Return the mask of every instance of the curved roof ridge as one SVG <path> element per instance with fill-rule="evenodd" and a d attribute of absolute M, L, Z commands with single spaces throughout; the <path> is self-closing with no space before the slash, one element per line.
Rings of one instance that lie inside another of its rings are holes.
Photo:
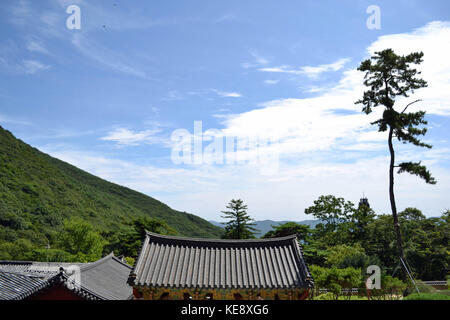
<path fill-rule="evenodd" d="M 33 264 L 33 261 L 29 261 L 13 260 L 0 260 L 0 265 L 4 264 L 4 265 L 8 264 L 9 265 L 29 265 Z"/>
<path fill-rule="evenodd" d="M 131 269 L 134 267 L 132 266 L 131 266 L 127 263 L 124 261 L 123 261 L 114 255 L 112 251 L 113 256 L 112 257 L 113 261 L 114 260 Z"/>
<path fill-rule="evenodd" d="M 80 271 L 86 271 L 92 269 L 92 268 L 102 264 L 113 258 L 114 256 L 113 252 L 111 252 L 111 253 L 104 257 L 96 261 L 89 263 L 88 263 L 85 265 L 80 266 Z"/>
<path fill-rule="evenodd" d="M 51 280 L 59 281 L 62 285 L 63 285 L 69 290 L 73 292 L 77 295 L 83 297 L 85 297 L 91 300 L 93 299 L 106 300 L 108 299 L 106 298 L 100 294 L 94 292 L 82 284 L 82 283 L 78 286 L 80 287 L 74 286 L 72 288 L 68 285 L 73 284 L 73 283 L 68 275 L 64 272 L 60 273 L 59 273 L 47 281 L 51 284 Z M 109 255 L 105 257 L 109 257 L 111 255 Z M 103 259 L 103 258 L 99 260 L 97 261 L 99 261 Z"/>
<path fill-rule="evenodd" d="M 163 235 L 151 232 L 146 230 L 146 235 L 149 237 L 171 240 L 196 242 L 211 243 L 264 243 L 279 242 L 296 239 L 297 237 L 295 234 L 287 236 L 274 238 L 260 239 L 221 239 L 199 238 L 187 237 L 168 235 Z"/>
<path fill-rule="evenodd" d="M 30 278 L 37 278 L 42 280 L 43 281 L 47 281 L 44 279 L 42 279 L 42 275 L 32 274 L 28 272 L 20 271 L 4 270 L 0 270 L 1 273 L 11 274 L 18 275 Z"/>

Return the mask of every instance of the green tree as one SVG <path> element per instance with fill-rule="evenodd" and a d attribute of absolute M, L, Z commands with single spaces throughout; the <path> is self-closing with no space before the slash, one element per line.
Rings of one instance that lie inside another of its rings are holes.
<path fill-rule="evenodd" d="M 374 211 L 370 208 L 365 205 L 360 205 L 353 213 L 350 218 L 351 226 L 351 230 L 354 242 L 360 242 L 367 238 L 367 226 L 374 221 L 376 215 Z"/>
<path fill-rule="evenodd" d="M 388 272 L 392 273 L 398 264 L 398 260 L 396 242 L 394 229 L 392 227 L 392 222 L 393 220 L 392 215 L 378 215 L 374 221 L 368 224 L 366 228 L 366 238 L 361 243 L 365 251 L 368 256 L 377 256 L 381 261 L 382 266 L 386 267 Z"/>
<path fill-rule="evenodd" d="M 0 243 L 0 260 L 31 260 L 32 256 L 33 244 L 27 239 L 18 239 L 12 243 L 8 242 Z"/>
<path fill-rule="evenodd" d="M 316 288 L 324 288 L 333 293 L 336 300 L 338 299 L 341 294 L 342 288 L 352 288 L 357 287 L 361 284 L 362 278 L 361 270 L 349 267 L 350 268 L 339 269 L 335 267 L 330 268 L 326 268 L 314 265 L 310 267 L 311 273 L 315 282 Z"/>
<path fill-rule="evenodd" d="M 423 52 L 415 52 L 405 56 L 398 56 L 391 48 L 376 53 L 371 58 L 363 61 L 357 69 L 365 73 L 364 85 L 369 88 L 355 104 L 363 104 L 362 111 L 369 115 L 375 107 L 384 106 L 383 117 L 372 123 L 377 125 L 380 132 L 388 132 L 388 145 L 390 154 L 389 177 L 389 195 L 397 241 L 399 259 L 405 259 L 404 255 L 400 227 L 398 219 L 394 191 L 394 167 L 399 168 L 398 173 L 407 172 L 418 176 L 430 184 L 436 184 L 435 180 L 425 166 L 421 165 L 421 162 L 403 162 L 395 165 L 395 152 L 393 142 L 394 137 L 404 143 L 411 143 L 420 147 L 432 148 L 432 146 L 421 141 L 418 137 L 426 133 L 428 129 L 422 126 L 428 124 L 424 117 L 426 111 L 406 112 L 408 107 L 419 100 L 409 103 L 400 112 L 393 108 L 397 97 L 407 97 L 417 89 L 427 87 L 427 82 L 415 76 L 421 73 L 409 65 L 414 64 L 420 64 L 423 60 Z M 406 273 L 404 269 L 403 275 L 406 279 Z"/>
<path fill-rule="evenodd" d="M 74 256 L 74 260 L 80 262 L 88 262 L 100 259 L 102 255 L 103 248 L 106 242 L 94 228 L 93 226 L 82 219 L 77 217 L 75 217 L 64 221 L 64 226 L 59 238 L 59 244 L 60 248 Z"/>
<path fill-rule="evenodd" d="M 305 214 L 311 214 L 322 222 L 315 226 L 314 237 L 327 246 L 350 242 L 354 236 L 351 234 L 352 230 L 352 226 L 348 223 L 352 221 L 352 216 L 356 211 L 353 203 L 332 195 L 321 195 L 318 199 L 314 201 L 314 205 L 305 209 Z"/>
<path fill-rule="evenodd" d="M 225 233 L 222 238 L 229 239 L 244 239 L 255 238 L 254 233 L 259 231 L 253 227 L 255 224 L 250 222 L 254 220 L 247 214 L 247 205 L 243 205 L 243 200 L 239 199 L 232 199 L 226 207 L 229 211 L 221 211 L 225 215 L 221 217 L 230 220 L 225 223 Z"/>
<path fill-rule="evenodd" d="M 107 247 L 108 252 L 113 251 L 117 254 L 123 255 L 127 257 L 136 258 L 139 250 L 145 237 L 147 231 L 162 234 L 176 235 L 176 231 L 163 221 L 157 219 L 145 217 L 136 219 L 130 222 L 128 228 L 124 228 L 111 236 L 110 244 Z"/>
<path fill-rule="evenodd" d="M 407 288 L 407 284 L 402 281 L 398 278 L 387 275 L 382 275 L 381 282 L 381 289 L 384 295 L 389 297 L 391 301 L 392 300 L 397 299 L 401 296 L 403 291 Z"/>
<path fill-rule="evenodd" d="M 265 234 L 262 238 L 270 238 L 283 237 L 296 234 L 299 241 L 303 244 L 309 242 L 311 234 L 311 230 L 308 225 L 304 225 L 298 224 L 294 222 L 288 222 L 280 225 L 272 226 L 273 230 L 271 230 Z"/>
<path fill-rule="evenodd" d="M 412 221 L 418 221 L 426 219 L 425 215 L 418 209 L 416 208 L 409 207 L 407 208 L 398 214 L 400 220 L 401 218 Z"/>
<path fill-rule="evenodd" d="M 312 214 L 316 218 L 320 220 L 331 227 L 332 230 L 335 230 L 339 223 L 345 222 L 349 220 L 350 215 L 355 211 L 354 204 L 341 198 L 336 197 L 332 195 L 322 195 L 316 200 L 314 200 L 314 205 L 309 207 L 305 209 L 305 214 Z"/>
<path fill-rule="evenodd" d="M 365 252 L 364 249 L 358 244 L 351 246 L 344 244 L 337 245 L 327 248 L 326 262 L 326 266 L 331 267 L 338 267 L 347 257 L 366 253 Z"/>
<path fill-rule="evenodd" d="M 450 254 L 449 250 L 450 246 L 448 228 L 441 218 L 429 218 L 427 219 L 405 219 L 402 223 L 402 235 L 406 235 L 405 240 L 405 255 L 416 277 L 423 280 L 445 279 L 446 274 L 448 273 L 450 262 Z"/>

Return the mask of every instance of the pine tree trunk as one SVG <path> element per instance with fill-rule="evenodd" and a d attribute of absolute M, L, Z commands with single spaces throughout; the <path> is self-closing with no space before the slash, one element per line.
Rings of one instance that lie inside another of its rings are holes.
<path fill-rule="evenodd" d="M 394 128 L 390 127 L 388 141 L 390 156 L 389 181 L 389 193 L 391 208 L 392 213 L 393 217 L 394 228 L 397 240 L 397 246 L 399 259 L 404 259 L 404 255 L 401 236 L 400 227 L 398 220 L 397 211 L 395 200 L 394 189 L 394 172 L 395 158 L 395 154 L 392 141 L 393 135 L 393 129 Z M 406 281 L 407 277 L 403 264 L 401 264 L 401 267 L 403 279 L 401 280 Z"/>

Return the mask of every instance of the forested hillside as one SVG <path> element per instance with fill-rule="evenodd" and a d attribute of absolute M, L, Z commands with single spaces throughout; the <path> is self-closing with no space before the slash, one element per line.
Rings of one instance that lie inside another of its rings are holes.
<path fill-rule="evenodd" d="M 156 218 L 166 223 L 180 235 L 200 237 L 220 237 L 222 230 L 197 216 L 173 210 L 165 204 L 155 199 L 130 189 L 104 180 L 41 152 L 16 138 L 8 131 L 0 127 L 0 259 L 13 258 L 24 258 L 20 255 L 29 247 L 38 248 L 54 247 L 65 220 L 76 217 L 90 223 L 99 234 L 110 235 L 139 218 Z"/>

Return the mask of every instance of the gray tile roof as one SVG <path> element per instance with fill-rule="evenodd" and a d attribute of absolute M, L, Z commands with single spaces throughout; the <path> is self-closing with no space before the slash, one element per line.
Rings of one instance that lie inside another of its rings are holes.
<path fill-rule="evenodd" d="M 111 254 L 95 262 L 81 266 L 81 283 L 84 288 L 87 289 L 106 300 L 126 300 L 132 298 L 132 288 L 127 284 L 127 280 L 132 268 L 132 267 L 123 262 L 112 254 Z"/>
<path fill-rule="evenodd" d="M 40 277 L 36 276 L 22 274 L 3 271 L 0 271 L 0 300 L 20 300 L 25 298 L 42 289 L 47 287 L 49 285 L 49 281 Z"/>
<path fill-rule="evenodd" d="M 47 262 L 13 261 L 0 261 L 0 271 L 3 281 L 0 287 L 0 299 L 12 298 L 11 293 L 15 291 L 23 294 L 17 295 L 18 299 L 23 299 L 35 293 L 56 283 L 65 285 L 70 284 L 69 277 L 63 271 L 70 267 L 75 265 L 80 268 L 81 287 L 69 286 L 72 291 L 86 299 L 103 300 L 125 300 L 131 298 L 132 294 L 132 289 L 127 283 L 128 276 L 132 268 L 111 253 L 107 256 L 97 261 L 90 263 L 69 263 Z"/>
<path fill-rule="evenodd" d="M 309 287 L 313 285 L 312 278 L 304 261 L 301 248 L 295 236 L 290 236 L 281 238 L 250 240 L 219 240 L 199 239 L 165 236 L 147 232 L 138 258 L 128 280 L 131 285 L 157 287 L 206 288 L 290 288 Z"/>
<path fill-rule="evenodd" d="M 66 287 L 66 288 L 82 298 L 88 300 L 103 300 L 103 298 L 83 286 L 74 286 L 72 279 L 63 272 L 58 273 L 50 276 L 46 275 L 35 275 L 23 273 L 15 273 L 0 270 L 0 300 L 21 300 L 29 298 L 34 295 L 55 285 L 61 285 Z"/>
<path fill-rule="evenodd" d="M 2 271 L 20 274 L 32 276 L 37 276 L 43 279 L 47 279 L 56 275 L 60 273 L 60 268 L 66 269 L 71 266 L 78 266 L 80 267 L 90 263 L 74 263 L 52 262 L 21 261 L 4 261 L 0 260 L 0 271 Z"/>

